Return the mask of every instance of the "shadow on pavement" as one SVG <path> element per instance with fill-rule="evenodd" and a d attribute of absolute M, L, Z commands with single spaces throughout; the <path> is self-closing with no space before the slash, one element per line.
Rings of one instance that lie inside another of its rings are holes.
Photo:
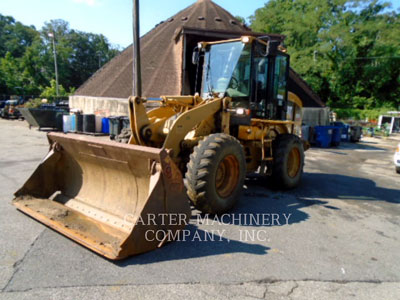
<path fill-rule="evenodd" d="M 344 153 L 339 151 L 342 150 L 356 150 L 377 151 L 384 151 L 388 150 L 383 147 L 375 146 L 373 145 L 379 145 L 379 143 L 366 141 L 360 141 L 362 142 L 355 143 L 347 142 L 343 142 L 338 146 L 333 146 L 329 148 L 322 148 L 313 146 L 311 149 L 316 150 L 321 150 L 325 152 L 328 152 L 341 155 L 348 155 L 348 153 Z"/>
<path fill-rule="evenodd" d="M 368 179 L 335 174 L 313 173 L 304 173 L 301 186 L 297 189 L 288 193 L 297 195 L 300 199 L 306 197 L 315 197 L 321 199 L 321 198 L 350 200 L 371 201 L 387 201 L 385 202 L 400 204 L 400 191 L 398 190 L 385 188 L 377 186 L 373 180 Z"/>
<path fill-rule="evenodd" d="M 247 178 L 245 184 L 243 195 L 233 210 L 219 218 L 226 224 L 231 224 L 240 226 L 263 227 L 285 226 L 299 223 L 308 219 L 309 215 L 300 209 L 314 205 L 325 205 L 329 202 L 316 200 L 310 201 L 299 201 L 297 194 L 274 190 L 268 182 L 259 178 Z M 200 218 L 196 215 L 191 218 Z M 206 217 L 202 213 L 201 218 Z"/>
<path fill-rule="evenodd" d="M 385 150 L 385 148 L 374 146 L 372 146 L 379 143 L 370 142 L 366 142 L 362 141 L 358 143 L 353 143 L 345 142 L 340 144 L 340 146 L 333 148 L 329 148 L 329 149 L 348 150 L 358 150 L 381 151 Z"/>
<path fill-rule="evenodd" d="M 187 237 L 183 239 L 182 234 L 180 240 L 172 242 L 154 251 L 120 261 L 114 262 L 118 267 L 125 267 L 131 265 L 141 265 L 173 260 L 178 260 L 193 258 L 197 258 L 234 253 L 247 253 L 257 255 L 265 255 L 270 248 L 259 244 L 252 244 L 234 240 L 230 240 L 224 237 L 221 231 L 224 230 L 223 226 L 218 226 L 218 228 L 211 228 L 221 232 L 214 232 L 213 237 L 210 229 L 206 231 L 198 228 L 194 225 L 190 224 L 185 227 Z M 214 241 L 210 239 L 214 237 Z"/>

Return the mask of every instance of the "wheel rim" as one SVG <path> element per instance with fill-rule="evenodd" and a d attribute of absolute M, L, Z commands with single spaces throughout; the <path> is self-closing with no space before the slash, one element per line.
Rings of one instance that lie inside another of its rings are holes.
<path fill-rule="evenodd" d="M 301 167 L 300 164 L 301 158 L 299 149 L 293 147 L 289 154 L 288 159 L 288 163 L 287 167 L 288 175 L 289 177 L 293 178 L 297 176 L 299 172 Z"/>
<path fill-rule="evenodd" d="M 223 198 L 229 197 L 233 193 L 237 186 L 239 179 L 239 163 L 237 159 L 234 155 L 228 155 L 220 162 L 217 169 L 215 182 L 216 184 L 216 189 L 219 196 Z"/>

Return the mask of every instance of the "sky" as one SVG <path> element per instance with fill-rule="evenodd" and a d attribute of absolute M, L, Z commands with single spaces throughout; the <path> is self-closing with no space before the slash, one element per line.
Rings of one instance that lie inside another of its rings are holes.
<path fill-rule="evenodd" d="M 126 48 L 132 41 L 132 0 L 0 0 L 0 14 L 14 17 L 18 21 L 26 25 L 34 25 L 37 29 L 41 29 L 44 23 L 54 19 L 62 19 L 69 22 L 71 28 L 82 31 L 105 35 L 111 43 Z M 153 28 L 158 23 L 167 19 L 181 10 L 193 4 L 196 0 L 140 0 L 141 35 L 145 34 Z M 234 16 L 241 16 L 246 18 L 253 14 L 256 9 L 262 7 L 269 0 L 212 0 L 227 10 Z M 400 8 L 400 0 L 391 0 L 395 9 Z"/>

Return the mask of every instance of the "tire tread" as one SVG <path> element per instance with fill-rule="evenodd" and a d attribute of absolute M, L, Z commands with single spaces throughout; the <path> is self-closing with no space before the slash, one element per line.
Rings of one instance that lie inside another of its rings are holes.
<path fill-rule="evenodd" d="M 223 150 L 225 146 L 235 147 L 240 150 L 240 159 L 243 159 L 244 168 L 242 168 L 241 173 L 243 180 L 239 180 L 239 184 L 243 184 L 245 169 L 245 158 L 243 149 L 237 139 L 229 135 L 221 133 L 209 135 L 199 142 L 199 144 L 194 148 L 193 152 L 190 156 L 190 160 L 187 166 L 187 171 L 185 175 L 185 185 L 187 189 L 187 193 L 196 208 L 206 213 L 222 213 L 229 209 L 234 205 L 230 205 L 227 207 L 222 208 L 224 209 L 214 207 L 212 203 L 212 199 L 209 199 L 206 189 L 211 168 L 213 168 L 213 162 L 218 154 L 218 152 Z"/>

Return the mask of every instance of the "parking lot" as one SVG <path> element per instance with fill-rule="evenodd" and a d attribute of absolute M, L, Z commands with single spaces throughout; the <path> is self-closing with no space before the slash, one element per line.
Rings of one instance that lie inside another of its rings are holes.
<path fill-rule="evenodd" d="M 327 298 L 346 299 L 356 296 L 360 299 L 398 299 L 400 294 L 400 176 L 394 172 L 393 155 L 400 138 L 399 134 L 387 139 L 365 138 L 358 144 L 345 143 L 337 148 L 323 149 L 313 148 L 306 152 L 305 171 L 301 187 L 290 192 L 276 191 L 267 182 L 254 178 L 247 179 L 244 193 L 238 205 L 230 214 L 219 220 L 208 219 L 193 211 L 186 238 L 169 244 L 155 251 L 118 262 L 108 261 L 17 211 L 11 204 L 13 194 L 25 181 L 48 151 L 46 133 L 28 129 L 26 122 L 0 120 L 0 299 L 95 299 L 102 298 L 167 299 L 323 299 Z"/>

